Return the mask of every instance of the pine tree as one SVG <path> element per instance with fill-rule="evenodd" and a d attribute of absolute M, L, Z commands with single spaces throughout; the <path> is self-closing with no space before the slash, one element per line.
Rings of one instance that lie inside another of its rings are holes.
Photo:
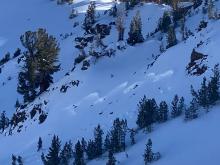
<path fill-rule="evenodd" d="M 121 120 L 121 128 L 122 130 L 120 140 L 122 150 L 125 151 L 126 147 L 126 140 L 125 142 L 126 138 L 127 131 L 128 129 L 127 124 L 127 120 L 125 119 L 126 120 Z"/>
<path fill-rule="evenodd" d="M 60 163 L 60 151 L 61 143 L 59 139 L 59 137 L 54 135 L 52 141 L 50 149 L 49 147 L 49 152 L 46 156 L 45 158 L 43 154 L 42 156 L 42 160 L 45 165 L 59 165 Z"/>
<path fill-rule="evenodd" d="M 167 33 L 169 29 L 169 27 L 172 23 L 171 18 L 169 12 L 164 12 L 163 17 L 160 19 L 159 24 L 159 28 L 163 33 Z"/>
<path fill-rule="evenodd" d="M 81 144 L 84 152 L 86 152 L 87 148 L 87 143 L 85 139 L 83 137 L 81 140 Z"/>
<path fill-rule="evenodd" d="M 66 142 L 63 148 L 60 153 L 60 165 L 69 165 L 70 160 L 73 156 L 72 144 L 70 140 L 69 142 Z"/>
<path fill-rule="evenodd" d="M 84 155 L 82 145 L 81 147 L 80 141 L 78 141 L 75 146 L 75 160 L 74 165 L 85 165 L 84 159 Z"/>
<path fill-rule="evenodd" d="M 208 88 L 206 83 L 206 79 L 204 76 L 202 83 L 201 84 L 201 88 L 198 92 L 198 99 L 199 105 L 200 105 L 205 108 L 208 108 L 209 105 L 208 100 Z"/>
<path fill-rule="evenodd" d="M 47 163 L 44 153 L 41 154 L 41 159 L 44 165 L 47 165 Z"/>
<path fill-rule="evenodd" d="M 22 67 L 22 71 L 18 74 L 18 81 L 17 92 L 22 95 L 23 95 L 23 99 L 24 103 L 31 102 L 35 99 L 37 93 L 35 89 L 37 86 L 36 75 L 33 73 L 35 73 L 36 65 L 35 66 L 33 59 L 28 56 L 26 56 L 25 63 L 26 64 Z"/>
<path fill-rule="evenodd" d="M 6 114 L 5 111 L 3 111 L 0 116 L 0 131 L 2 131 L 2 133 L 3 133 L 5 129 L 9 126 L 9 120 L 7 116 L 6 118 Z"/>
<path fill-rule="evenodd" d="M 198 103 L 194 97 L 190 103 L 190 106 L 188 110 L 188 114 L 189 112 L 188 116 L 189 120 L 192 120 L 198 118 Z"/>
<path fill-rule="evenodd" d="M 147 164 L 152 162 L 153 160 L 152 144 L 152 143 L 151 139 L 149 139 L 146 145 L 146 147 L 144 155 L 144 159 L 145 165 L 147 165 Z"/>
<path fill-rule="evenodd" d="M 83 27 L 88 34 L 89 32 L 89 31 L 92 27 L 95 22 L 95 5 L 96 7 L 95 1 L 91 1 L 88 7 L 85 17 L 83 25 Z"/>
<path fill-rule="evenodd" d="M 59 46 L 56 40 L 56 38 L 48 34 L 45 29 L 38 29 L 37 33 L 38 37 L 37 36 L 38 41 L 37 46 L 37 67 L 39 83 L 40 87 L 40 91 L 41 93 L 45 91 L 53 81 L 53 79 L 52 74 L 53 74 L 59 70 L 59 65 L 57 65 L 58 59 L 58 54 L 60 50 Z"/>
<path fill-rule="evenodd" d="M 106 137 L 104 141 L 104 145 L 105 151 L 107 151 L 112 150 L 111 145 L 110 137 L 110 133 L 107 133 Z"/>
<path fill-rule="evenodd" d="M 17 109 L 21 106 L 18 99 L 17 98 L 15 105 L 16 110 Z"/>
<path fill-rule="evenodd" d="M 25 53 L 24 51 L 25 61 L 24 60 L 25 65 L 22 68 L 21 72 L 19 73 L 18 80 L 19 81 L 17 89 L 18 93 L 22 94 L 24 99 L 24 102 L 30 102 L 34 100 L 37 94 L 36 89 L 39 85 L 40 89 L 40 93 L 44 92 L 49 86 L 53 81 L 53 79 L 52 74 L 58 71 L 59 69 L 59 65 L 55 65 L 58 61 L 57 57 L 60 50 L 56 40 L 53 36 L 48 35 L 45 29 L 39 29 L 35 32 L 27 31 L 25 34 L 20 37 L 21 43 L 26 49 Z"/>
<path fill-rule="evenodd" d="M 110 139 L 110 143 L 112 150 L 113 153 L 118 152 L 122 150 L 120 141 L 121 137 L 120 139 L 122 131 L 120 121 L 118 118 L 114 120 L 113 127 L 110 133 L 111 133 Z"/>
<path fill-rule="evenodd" d="M 116 164 L 116 160 L 112 151 L 110 149 L 108 156 L 108 163 L 107 161 L 106 165 L 115 165 Z"/>
<path fill-rule="evenodd" d="M 178 116 L 178 105 L 179 99 L 178 95 L 175 95 L 171 104 L 172 105 L 171 108 L 172 109 L 171 112 L 171 117 L 174 118 Z"/>
<path fill-rule="evenodd" d="M 186 38 L 185 33 L 186 30 L 184 29 L 186 29 L 185 24 L 185 15 L 183 15 L 183 18 L 181 20 L 181 30 L 182 36 L 182 40 L 183 42 Z"/>
<path fill-rule="evenodd" d="M 93 140 L 89 140 L 88 143 L 87 150 L 86 151 L 88 159 L 91 160 L 95 158 L 96 158 L 97 153 L 95 152 L 97 152 L 96 149 L 96 145 L 94 141 Z"/>
<path fill-rule="evenodd" d="M 16 156 L 12 154 L 12 165 L 17 165 L 16 161 L 17 163 L 17 159 Z"/>
<path fill-rule="evenodd" d="M 157 112 L 157 105 L 155 100 L 153 99 L 146 99 L 146 96 L 144 96 L 144 98 L 139 102 L 138 107 L 138 113 L 137 122 L 136 120 L 137 125 L 141 128 L 144 128 L 148 130 L 149 131 L 151 131 L 151 125 L 156 121 L 155 117 Z"/>
<path fill-rule="evenodd" d="M 125 31 L 124 22 L 124 12 L 122 10 L 118 10 L 120 11 L 117 13 L 116 23 L 116 27 L 118 31 L 118 41 L 123 41 L 124 39 L 124 29 Z"/>
<path fill-rule="evenodd" d="M 185 110 L 184 117 L 185 122 L 186 121 L 190 120 L 190 113 L 189 108 L 186 108 Z"/>
<path fill-rule="evenodd" d="M 175 31 L 174 26 L 169 26 L 169 28 L 167 34 L 167 44 L 168 42 L 167 48 L 169 48 L 177 44 L 177 41 Z"/>
<path fill-rule="evenodd" d="M 177 111 L 177 116 L 179 116 L 184 112 L 185 112 L 186 107 L 185 102 L 185 101 L 184 97 L 181 97 L 178 104 Z"/>
<path fill-rule="evenodd" d="M 23 160 L 21 156 L 18 156 L 17 160 L 18 164 L 19 165 L 23 165 Z"/>
<path fill-rule="evenodd" d="M 125 120 L 121 120 L 118 118 L 116 118 L 113 123 L 113 125 L 112 129 L 109 134 L 109 139 L 110 141 L 108 149 L 115 153 L 116 152 L 124 151 L 126 147 L 125 140 L 127 128 L 127 121 Z"/>
<path fill-rule="evenodd" d="M 118 11 L 116 4 L 116 2 L 111 9 L 110 15 L 113 15 L 111 16 L 116 17 L 117 15 L 117 9 Z"/>
<path fill-rule="evenodd" d="M 161 122 L 166 122 L 168 119 L 168 106 L 166 102 L 164 101 L 162 101 L 159 105 L 158 112 L 159 110 L 158 115 L 158 121 Z"/>
<path fill-rule="evenodd" d="M 219 64 L 215 65 L 215 66 L 213 70 L 213 76 L 212 76 L 207 88 L 208 88 L 208 94 L 207 94 L 208 96 L 209 104 L 215 104 L 216 101 L 220 99 L 219 89 L 220 85 L 220 79 Z"/>
<path fill-rule="evenodd" d="M 132 128 L 130 131 L 131 146 L 132 144 L 133 146 L 136 142 L 135 141 L 135 130 Z"/>
<path fill-rule="evenodd" d="M 100 125 L 99 125 L 95 128 L 94 133 L 94 140 L 95 138 L 94 142 L 95 142 L 96 153 L 95 153 L 97 157 L 101 155 L 102 155 L 103 151 L 102 146 L 103 148 L 103 137 L 102 137 L 104 133 L 103 130 L 102 130 Z"/>
<path fill-rule="evenodd" d="M 37 147 L 37 151 L 39 152 L 42 148 L 42 139 L 43 138 L 39 137 Z"/>
<path fill-rule="evenodd" d="M 137 43 L 142 43 L 144 40 L 142 33 L 142 23 L 141 19 L 140 12 L 138 11 L 131 22 L 130 26 L 130 30 L 128 34 L 129 36 L 128 40 L 127 38 L 127 43 L 131 45 L 135 45 Z"/>
<path fill-rule="evenodd" d="M 199 99 L 198 100 L 199 96 L 198 94 L 194 89 L 192 85 L 191 84 L 191 95 L 192 95 L 194 99 L 196 99 L 197 102 L 200 102 L 198 101 Z"/>

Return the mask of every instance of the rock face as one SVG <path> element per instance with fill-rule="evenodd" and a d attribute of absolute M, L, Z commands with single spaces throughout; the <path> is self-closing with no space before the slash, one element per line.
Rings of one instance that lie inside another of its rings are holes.
<path fill-rule="evenodd" d="M 191 58 L 189 63 L 186 68 L 188 74 L 192 75 L 196 75 L 198 76 L 203 74 L 207 69 L 207 67 L 205 63 L 207 62 L 207 55 L 205 55 L 201 53 L 195 51 L 195 50 L 194 48 L 191 54 Z"/>

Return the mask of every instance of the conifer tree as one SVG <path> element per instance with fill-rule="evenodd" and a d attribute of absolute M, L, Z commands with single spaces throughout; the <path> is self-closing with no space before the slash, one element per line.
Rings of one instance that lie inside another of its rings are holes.
<path fill-rule="evenodd" d="M 37 32 L 37 41 L 38 39 L 37 46 L 37 59 L 36 57 L 37 62 L 38 80 L 39 80 L 40 90 L 41 93 L 45 91 L 53 81 L 53 79 L 52 74 L 53 74 L 58 71 L 60 66 L 58 64 L 57 66 L 58 58 L 58 54 L 60 50 L 59 46 L 56 40 L 56 38 L 48 34 L 45 29 L 39 29 Z"/>
<path fill-rule="evenodd" d="M 175 95 L 171 104 L 172 105 L 171 108 L 171 117 L 174 118 L 178 116 L 178 105 L 179 99 L 178 95 Z"/>
<path fill-rule="evenodd" d="M 152 143 L 151 139 L 149 139 L 146 145 L 146 147 L 144 155 L 144 159 L 145 165 L 147 165 L 147 164 L 152 162 L 153 160 L 152 144 Z"/>
<path fill-rule="evenodd" d="M 119 10 L 117 14 L 116 23 L 116 27 L 118 31 L 118 41 L 123 41 L 124 39 L 124 29 L 125 31 L 124 22 L 124 12 L 121 10 Z"/>
<path fill-rule="evenodd" d="M 15 105 L 16 110 L 17 109 L 21 106 L 18 99 L 17 98 Z"/>
<path fill-rule="evenodd" d="M 87 148 L 87 143 L 85 139 L 83 137 L 81 140 L 81 144 L 84 152 L 86 152 Z"/>
<path fill-rule="evenodd" d="M 22 66 L 22 70 L 18 75 L 18 81 L 17 92 L 22 95 L 23 95 L 23 99 L 24 103 L 31 102 L 34 100 L 37 94 L 35 93 L 37 93 L 35 89 L 37 88 L 37 84 L 35 72 L 36 66 L 33 60 L 28 56 L 26 56 L 24 63 L 25 61 L 25 63 L 23 67 Z"/>
<path fill-rule="evenodd" d="M 102 130 L 100 125 L 99 125 L 95 128 L 94 133 L 94 140 L 95 138 L 94 142 L 95 142 L 96 153 L 95 153 L 97 157 L 101 155 L 102 155 L 103 151 L 103 147 L 102 149 L 103 145 L 103 137 L 102 137 L 104 133 L 103 130 Z"/>
<path fill-rule="evenodd" d="M 110 15 L 113 15 L 111 16 L 116 17 L 117 16 L 117 12 L 118 10 L 115 2 L 113 6 L 111 9 Z"/>
<path fill-rule="evenodd" d="M 158 121 L 160 122 L 164 122 L 168 120 L 168 106 L 166 102 L 164 101 L 162 101 L 159 105 L 158 112 L 159 110 L 158 115 Z"/>
<path fill-rule="evenodd" d="M 127 124 L 127 120 L 125 119 L 126 120 L 121 120 L 121 128 L 122 130 L 120 139 L 122 139 L 120 141 L 122 150 L 125 151 L 126 147 L 126 140 L 125 142 L 126 138 L 127 131 L 128 129 Z"/>
<path fill-rule="evenodd" d="M 189 108 L 186 108 L 185 110 L 184 117 L 185 122 L 186 121 L 190 120 L 190 112 Z"/>
<path fill-rule="evenodd" d="M 132 144 L 133 146 L 136 142 L 135 141 L 135 130 L 132 128 L 130 131 L 131 146 Z"/>
<path fill-rule="evenodd" d="M 47 163 L 44 153 L 42 151 L 41 158 L 41 159 L 44 165 L 47 165 Z"/>
<path fill-rule="evenodd" d="M 155 100 L 153 99 L 147 99 L 145 95 L 144 98 L 139 102 L 138 107 L 138 113 L 137 122 L 136 120 L 137 125 L 141 128 L 144 128 L 148 130 L 149 131 L 151 131 L 151 125 L 156 121 L 155 117 L 157 112 L 157 105 Z"/>
<path fill-rule="evenodd" d="M 192 95 L 194 99 L 196 99 L 197 102 L 199 102 L 198 99 L 199 101 L 198 96 L 199 98 L 198 94 L 194 89 L 192 85 L 191 86 L 191 95 Z"/>
<path fill-rule="evenodd" d="M 44 158 L 44 155 L 42 155 L 42 160 L 45 165 L 59 165 L 60 163 L 60 151 L 61 143 L 59 139 L 59 137 L 54 135 L 52 141 L 50 149 L 49 147 L 49 152 Z"/>
<path fill-rule="evenodd" d="M 57 57 L 60 50 L 56 40 L 53 36 L 48 35 L 45 29 L 39 29 L 35 32 L 28 31 L 24 34 L 20 38 L 22 44 L 26 50 L 24 53 L 25 59 L 24 63 L 25 63 L 18 77 L 18 84 L 17 91 L 21 94 L 23 95 L 24 101 L 25 102 L 30 102 L 34 100 L 37 94 L 36 89 L 38 87 L 40 87 L 40 93 L 44 92 L 49 86 L 53 81 L 53 79 L 52 74 L 58 71 L 59 69 L 59 65 L 55 65 L 58 61 Z"/>
<path fill-rule="evenodd" d="M 128 34 L 129 36 L 128 40 L 127 38 L 127 43 L 131 45 L 135 45 L 137 43 L 142 43 L 144 40 L 142 33 L 142 23 L 141 19 L 140 12 L 138 11 L 131 22 L 130 26 L 130 30 Z"/>
<path fill-rule="evenodd" d="M 185 30 L 186 32 L 185 21 L 185 15 L 183 15 L 183 18 L 181 20 L 181 26 L 182 40 L 184 41 L 186 39 Z"/>
<path fill-rule="evenodd" d="M 2 133 L 3 133 L 5 129 L 9 126 L 9 120 L 7 116 L 6 118 L 6 113 L 7 112 L 3 111 L 0 116 L 0 131 L 2 131 Z"/>
<path fill-rule="evenodd" d="M 92 27 L 95 22 L 95 5 L 96 7 L 95 1 L 91 1 L 88 7 L 85 17 L 83 25 L 83 27 L 88 34 L 89 32 L 89 31 Z"/>
<path fill-rule="evenodd" d="M 78 141 L 75 146 L 75 160 L 74 165 L 85 165 L 84 159 L 84 155 L 82 145 L 81 146 L 80 141 Z"/>
<path fill-rule="evenodd" d="M 169 48 L 177 44 L 177 41 L 175 31 L 174 26 L 169 26 L 169 28 L 167 34 L 167 44 L 168 42 L 167 48 Z"/>
<path fill-rule="evenodd" d="M 110 133 L 107 133 L 107 134 L 104 141 L 104 145 L 105 151 L 107 151 L 112 150 L 111 145 L 112 147 L 110 139 Z"/>
<path fill-rule="evenodd" d="M 121 120 L 118 118 L 116 118 L 113 123 L 113 125 L 112 129 L 109 134 L 109 138 L 110 142 L 108 147 L 108 150 L 112 150 L 113 153 L 117 152 L 124 151 L 126 146 L 125 141 L 126 134 L 127 128 L 127 121 L 125 120 Z M 108 142 L 108 139 L 106 139 L 105 143 Z"/>
<path fill-rule="evenodd" d="M 189 120 L 192 120 L 198 118 L 198 103 L 194 97 L 190 103 L 190 105 L 188 111 L 189 114 L 188 115 Z"/>
<path fill-rule="evenodd" d="M 66 142 L 63 148 L 60 153 L 60 164 L 63 165 L 69 165 L 70 160 L 73 156 L 72 144 L 70 140 L 69 142 Z"/>
<path fill-rule="evenodd" d="M 118 152 L 122 150 L 121 147 L 120 139 L 122 131 L 120 121 L 118 118 L 115 120 L 114 119 L 113 127 L 111 131 L 110 144 L 111 144 L 112 152 Z"/>
<path fill-rule="evenodd" d="M 39 137 L 37 147 L 37 151 L 39 152 L 42 148 L 42 139 L 43 138 Z"/>
<path fill-rule="evenodd" d="M 184 112 L 185 112 L 186 107 L 185 102 L 185 101 L 184 97 L 181 97 L 179 101 L 177 109 L 178 109 L 177 112 L 177 116 L 179 116 Z"/>
<path fill-rule="evenodd" d="M 109 149 L 108 159 L 108 163 L 107 161 L 106 165 L 115 165 L 116 164 L 116 160 L 112 151 L 110 150 Z"/>
<path fill-rule="evenodd" d="M 198 92 L 198 99 L 199 105 L 200 105 L 205 108 L 208 108 L 209 104 L 208 101 L 209 103 L 208 98 L 208 88 L 206 83 L 206 79 L 204 76 L 202 83 L 201 84 L 201 88 Z"/>
<path fill-rule="evenodd" d="M 12 154 L 12 165 L 17 165 L 16 161 L 17 163 L 17 159 L 16 156 Z"/>
<path fill-rule="evenodd" d="M 218 100 L 220 99 L 219 89 L 220 83 L 220 79 L 219 64 L 218 64 L 214 66 L 213 72 L 213 76 L 212 76 L 207 88 L 208 88 L 208 94 L 207 94 L 208 96 L 209 104 L 213 104 Z"/>
<path fill-rule="evenodd" d="M 89 140 L 88 143 L 87 150 L 86 151 L 88 159 L 91 160 L 95 158 L 96 158 L 97 153 L 95 152 L 97 152 L 96 149 L 96 145 L 94 141 L 93 140 Z"/>
<path fill-rule="evenodd" d="M 169 12 L 164 12 L 163 17 L 160 19 L 159 24 L 159 28 L 163 33 L 167 33 L 169 29 L 169 27 L 172 23 L 172 22 Z"/>
<path fill-rule="evenodd" d="M 18 156 L 17 160 L 18 164 L 19 165 L 23 165 L 23 160 L 21 156 Z"/>

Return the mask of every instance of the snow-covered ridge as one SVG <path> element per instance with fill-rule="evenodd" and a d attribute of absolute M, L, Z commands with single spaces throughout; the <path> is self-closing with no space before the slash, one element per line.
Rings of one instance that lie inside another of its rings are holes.
<path fill-rule="evenodd" d="M 85 71 L 80 70 L 82 65 L 78 65 L 72 73 L 74 58 L 80 53 L 74 47 L 74 38 L 84 35 L 80 26 L 73 28 L 74 21 L 82 22 L 88 3 L 87 1 L 80 1 L 74 4 L 80 12 L 78 17 L 73 20 L 68 19 L 71 9 L 68 5 L 58 6 L 50 1 L 36 0 L 22 0 L 22 3 L 17 1 L 12 4 L 6 1 L 0 2 L 0 19 L 3 23 L 0 29 L 0 49 L 1 57 L 7 52 L 14 52 L 17 47 L 21 47 L 19 37 L 27 30 L 35 30 L 39 27 L 45 27 L 49 33 L 55 35 L 60 42 L 61 50 L 59 58 L 62 70 L 55 75 L 55 83 L 51 85 L 48 91 L 44 93 L 25 109 L 29 113 L 35 104 L 43 104 L 42 109 L 49 115 L 43 124 L 39 125 L 37 120 L 28 119 L 23 125 L 22 131 L 6 137 L 0 134 L 0 164 L 8 164 L 11 159 L 11 154 L 22 155 L 26 164 L 41 165 L 40 154 L 36 152 L 36 144 L 40 135 L 44 141 L 44 152 L 48 149 L 53 134 L 59 135 L 63 142 L 71 140 L 75 142 L 82 137 L 91 138 L 93 128 L 99 123 L 106 132 L 116 117 L 128 119 L 129 128 L 136 127 L 137 105 L 138 101 L 145 95 L 150 98 L 154 98 L 158 101 L 165 100 L 170 102 L 175 94 L 186 97 L 186 102 L 191 101 L 190 85 L 198 88 L 203 77 L 204 76 L 188 76 L 185 69 L 190 60 L 190 56 L 193 49 L 208 55 L 208 70 L 203 75 L 209 77 L 211 70 L 216 63 L 220 61 L 218 43 L 220 43 L 220 21 L 209 20 L 207 28 L 197 32 L 198 25 L 203 17 L 201 10 L 197 13 L 193 12 L 192 16 L 187 18 L 186 25 L 194 34 L 185 41 L 181 41 L 177 31 L 178 44 L 161 54 L 160 50 L 161 42 L 155 37 L 135 46 L 127 46 L 125 50 L 117 50 L 116 55 L 110 58 L 106 57 L 102 58 Z M 212 112 L 201 119 L 186 124 L 178 119 L 162 125 L 149 135 L 153 140 L 154 148 L 162 153 L 163 158 L 154 164 L 208 164 L 212 158 L 212 165 L 217 165 L 220 160 L 217 155 L 217 150 L 220 146 L 218 133 L 216 133 L 220 116 L 215 107 Z M 0 108 L 10 114 L 14 112 L 14 106 L 16 99 L 22 97 L 16 92 L 17 80 L 17 73 L 21 70 L 16 58 L 3 65 L 0 77 L 0 90 L 4 94 L 0 94 L 1 103 Z M 127 38 L 130 22 L 136 11 L 140 10 L 143 26 L 143 35 L 145 36 L 155 30 L 161 17 L 168 6 L 147 3 L 130 10 L 126 19 L 125 39 Z M 128 149 L 129 159 L 122 153 L 115 155 L 121 164 L 143 164 L 142 156 L 146 139 L 146 134 L 139 134 L 138 139 L 138 144 Z M 117 32 L 114 25 L 111 30 L 111 34 L 104 39 L 104 44 L 117 46 Z M 111 7 L 111 1 L 97 1 L 98 9 L 101 12 Z M 99 23 L 110 23 L 115 19 L 106 15 L 101 15 L 98 19 Z M 207 127 L 207 131 L 214 143 L 206 143 L 203 131 L 203 127 Z M 203 144 L 206 149 L 212 149 L 213 153 L 207 156 L 205 151 L 198 151 Z M 68 38 L 62 41 L 60 34 L 70 33 L 74 34 Z M 64 84 L 70 86 L 65 93 L 59 91 Z M 90 164 L 104 164 L 105 160 L 94 160 Z M 194 152 L 199 152 L 192 158 L 184 159 L 185 155 L 191 156 Z M 79 81 L 79 86 L 68 85 L 74 81 Z M 155 63 L 151 68 L 146 67 L 153 62 Z M 160 55 L 158 59 L 154 62 L 156 55 Z M 197 48 L 200 41 L 204 43 Z M 13 80 L 8 80 L 9 75 Z M 196 143 L 193 138 L 198 139 Z M 64 76 L 68 71 L 69 75 Z M 8 146 L 13 143 L 10 149 Z M 191 146 L 186 149 L 186 145 Z M 220 5 L 217 1 L 216 6 Z M 7 12 L 9 8 L 11 12 Z"/>

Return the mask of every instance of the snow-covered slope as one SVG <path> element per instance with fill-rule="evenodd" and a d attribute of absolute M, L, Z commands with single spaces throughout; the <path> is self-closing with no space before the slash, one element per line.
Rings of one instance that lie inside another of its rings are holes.
<path fill-rule="evenodd" d="M 133 46 L 126 46 L 126 50 L 117 50 L 116 55 L 110 58 L 104 57 L 100 59 L 85 71 L 81 71 L 81 65 L 76 66 L 75 70 L 70 72 L 74 65 L 74 58 L 80 53 L 74 47 L 74 38 L 84 34 L 81 26 L 73 27 L 74 21 L 82 23 L 89 1 L 77 1 L 72 5 L 76 7 L 80 15 L 72 20 L 67 19 L 72 6 L 65 5 L 59 6 L 48 0 L 17 0 L 13 3 L 3 0 L 0 4 L 0 53 L 1 57 L 8 51 L 13 53 L 17 47 L 23 48 L 19 41 L 19 36 L 28 30 L 35 30 L 39 27 L 46 28 L 49 33 L 57 37 L 61 47 L 59 58 L 62 70 L 55 74 L 55 82 L 50 87 L 48 91 L 44 93 L 26 108 L 26 112 L 30 112 L 34 105 L 43 103 L 42 109 L 49 114 L 44 123 L 39 125 L 37 120 L 28 119 L 23 125 L 22 131 L 17 134 L 16 129 L 11 137 L 0 134 L 0 164 L 10 164 L 11 154 L 22 155 L 26 165 L 38 165 L 42 164 L 40 157 L 41 153 L 35 151 L 39 135 L 44 141 L 44 151 L 48 150 L 53 134 L 59 135 L 63 143 L 71 139 L 74 143 L 83 137 L 87 139 L 92 137 L 94 127 L 100 124 L 105 131 L 109 130 L 115 117 L 127 118 L 129 128 L 136 127 L 137 105 L 138 101 L 145 95 L 149 98 L 154 98 L 158 101 L 165 100 L 170 102 L 175 94 L 185 97 L 187 103 L 191 100 L 190 85 L 198 89 L 203 76 L 209 76 L 214 65 L 220 61 L 219 53 L 220 33 L 220 21 L 209 20 L 207 28 L 197 32 L 198 25 L 203 17 L 201 10 L 197 12 L 192 12 L 192 16 L 187 18 L 186 25 L 194 34 L 185 41 L 181 41 L 175 46 L 161 54 L 160 50 L 161 42 L 157 37 L 147 39 L 144 43 Z M 208 164 L 212 160 L 211 164 L 216 165 L 220 162 L 217 152 L 220 147 L 218 128 L 220 115 L 217 108 L 213 108 L 212 112 L 206 116 L 202 116 L 199 120 L 188 123 L 184 123 L 180 118 L 156 127 L 154 132 L 148 135 L 142 133 L 138 134 L 138 143 L 127 150 L 128 158 L 122 153 L 117 154 L 117 160 L 126 165 L 143 164 L 142 157 L 147 137 L 152 137 L 155 150 L 161 152 L 163 158 L 154 164 L 166 165 L 174 164 Z M 17 98 L 21 100 L 21 96 L 16 92 L 17 82 L 17 75 L 20 69 L 16 58 L 3 65 L 0 77 L 1 102 L 0 110 L 5 110 L 10 116 L 15 110 L 14 105 Z M 130 22 L 136 11 L 140 11 L 143 24 L 143 36 L 154 31 L 165 10 L 170 10 L 170 6 L 147 3 L 129 11 L 125 21 L 125 38 L 127 38 Z M 208 55 L 207 63 L 208 69 L 202 76 L 189 76 L 185 69 L 190 60 L 191 53 L 194 48 L 198 51 Z M 97 23 L 109 23 L 116 19 L 102 13 L 111 7 L 112 1 L 97 1 L 97 10 L 100 14 Z M 116 49 L 117 43 L 117 32 L 115 26 L 112 26 L 111 34 L 104 39 L 104 43 Z M 93 160 L 90 164 L 105 164 L 106 159 L 102 160 Z M 66 93 L 59 92 L 62 85 L 69 85 Z M 64 40 L 59 34 L 72 33 L 74 34 Z M 72 86 L 70 82 L 79 80 L 79 87 Z M 220 3 L 216 1 L 216 6 L 220 8 Z M 202 40 L 203 44 L 197 48 L 197 46 Z M 9 75 L 12 79 L 8 80 Z M 148 66 L 154 62 L 151 67 Z"/>
<path fill-rule="evenodd" d="M 219 110 L 218 112 L 219 107 L 212 110 L 212 112 L 198 120 L 187 123 L 183 122 L 182 119 L 176 119 L 158 127 L 154 132 L 147 135 L 145 134 L 140 134 L 137 138 L 138 143 L 134 146 L 128 148 L 126 152 L 123 152 L 116 155 L 116 158 L 119 164 L 131 165 L 136 164 L 140 165 L 144 164 L 143 161 L 143 153 L 145 149 L 145 145 L 147 142 L 148 138 L 153 139 L 153 151 L 160 151 L 162 158 L 158 161 L 153 163 L 153 165 L 170 165 L 168 164 L 177 165 L 175 164 L 182 165 L 186 164 L 189 165 L 202 164 L 206 164 L 219 165 L 219 160 L 218 149 L 220 145 L 218 141 L 220 135 L 217 130 L 218 130 L 220 115 Z M 106 163 L 106 159 L 98 159 L 89 163 L 89 165 L 102 165 Z"/>

